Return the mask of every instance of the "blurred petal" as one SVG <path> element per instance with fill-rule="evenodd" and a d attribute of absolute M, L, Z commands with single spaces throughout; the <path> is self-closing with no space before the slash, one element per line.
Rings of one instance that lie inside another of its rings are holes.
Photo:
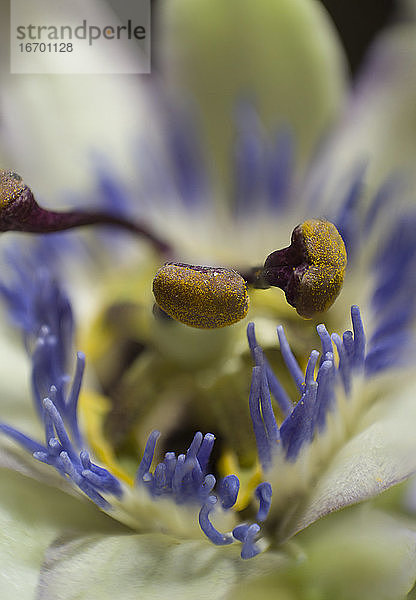
<path fill-rule="evenodd" d="M 140 535 L 86 536 L 78 538 L 64 538 L 56 541 L 48 550 L 40 577 L 39 600 L 59 599 L 64 600 L 72 599 L 87 600 L 93 598 L 127 600 L 154 600 L 185 600 L 222 598 L 232 585 L 243 578 L 274 569 L 288 560 L 277 554 L 262 555 L 250 564 L 242 561 L 234 548 L 220 548 L 212 546 L 207 542 L 185 541 L 158 534 Z"/>
<path fill-rule="evenodd" d="M 148 139 L 151 134 L 148 127 L 149 111 L 136 75 L 48 75 L 10 74 L 10 67 L 3 58 L 1 64 L 0 113 L 0 157 L 4 166 L 12 168 L 21 174 L 39 195 L 48 196 L 48 201 L 57 200 L 53 196 L 70 187 L 75 191 L 95 182 L 93 153 L 111 153 L 111 163 L 113 168 L 128 176 L 136 171 L 132 158 L 132 149 L 136 139 L 131 132 L 141 133 L 145 124 Z M 78 0 L 65 6 L 66 15 L 71 14 L 74 22 L 78 23 L 83 12 L 83 0 Z M 6 13 L 1 20 L 0 29 L 4 59 L 8 54 L 6 48 L 9 35 L 9 20 Z M 108 13 L 109 20 L 117 21 L 107 3 L 93 0 L 89 3 L 90 12 Z"/>
<path fill-rule="evenodd" d="M 53 540 L 64 531 L 101 532 L 119 532 L 124 530 L 122 526 L 99 511 L 90 503 L 73 498 L 55 489 L 7 470 L 0 468 L 0 485 L 1 489 L 0 506 L 0 560 L 1 564 L 0 577 L 0 597 L 5 598 L 33 599 L 38 582 L 40 568 L 43 561 L 44 553 Z"/>
<path fill-rule="evenodd" d="M 323 159 L 320 165 L 323 173 L 330 174 L 332 188 L 328 195 L 328 204 L 332 203 L 340 176 L 361 163 L 367 164 L 366 181 L 374 188 L 394 172 L 415 174 L 416 137 L 416 25 L 407 23 L 388 30 L 379 37 L 369 53 L 340 125 L 333 131 L 330 142 L 325 149 Z"/>
<path fill-rule="evenodd" d="M 345 83 L 344 58 L 333 27 L 320 3 L 304 0 L 234 0 L 225 2 L 221 0 L 171 0 L 161 3 L 161 32 L 164 43 L 160 51 L 165 77 L 174 92 L 196 101 L 196 116 L 201 122 L 207 146 L 211 152 L 210 167 L 226 177 L 233 135 L 232 115 L 239 100 L 254 101 L 266 126 L 273 130 L 288 126 L 295 134 L 299 159 L 303 164 L 321 136 L 337 115 L 342 105 Z"/>

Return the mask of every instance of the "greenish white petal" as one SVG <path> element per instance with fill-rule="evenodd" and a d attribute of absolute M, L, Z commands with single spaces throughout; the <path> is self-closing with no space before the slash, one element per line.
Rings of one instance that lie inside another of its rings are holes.
<path fill-rule="evenodd" d="M 301 509 L 292 519 L 291 534 L 304 528 L 314 521 L 327 514 L 348 505 L 353 504 L 374 496 L 393 485 L 402 481 L 416 471 L 416 456 L 414 450 L 416 414 L 416 406 L 413 388 L 406 385 L 402 377 L 402 386 L 393 388 L 365 411 L 363 402 L 362 415 L 356 425 L 352 424 L 351 437 L 335 451 L 308 495 L 306 508 Z M 355 394 L 366 394 L 368 398 L 381 396 L 380 381 L 373 384 L 373 390 L 368 383 L 366 389 L 356 390 Z"/>
<path fill-rule="evenodd" d="M 81 537 L 66 537 L 59 539 L 48 549 L 41 573 L 37 600 L 73 600 L 89 600 L 96 598 L 102 600 L 173 600 L 203 600 L 222 599 L 234 584 L 251 576 L 272 571 L 287 563 L 288 559 L 281 554 L 269 553 L 257 557 L 255 561 L 243 562 L 239 555 L 239 549 L 234 547 L 215 547 L 207 541 L 186 541 L 160 534 L 155 533 L 140 535 L 88 535 Z"/>
<path fill-rule="evenodd" d="M 33 600 L 38 583 L 39 575 L 45 552 L 54 539 L 64 532 L 123 532 L 123 526 L 103 514 L 90 502 L 72 497 L 54 488 L 6 469 L 0 469 L 0 565 L 0 597 L 6 599 Z"/>
<path fill-rule="evenodd" d="M 340 124 L 331 132 L 331 139 L 325 149 L 321 167 L 329 177 L 332 184 L 328 190 L 327 200 L 329 207 L 337 195 L 339 179 L 359 162 L 367 164 L 366 181 L 372 192 L 389 176 L 393 174 L 412 176 L 415 171 L 416 141 L 416 22 L 407 22 L 388 29 L 379 36 L 369 52 Z"/>
<path fill-rule="evenodd" d="M 74 191 L 91 189 L 95 182 L 93 152 L 111 153 L 111 167 L 128 177 L 136 172 L 132 149 L 137 140 L 132 137 L 132 132 L 144 132 L 143 126 L 148 123 L 150 109 L 144 98 L 144 93 L 136 78 L 127 75 L 27 74 L 10 74 L 10 64 L 4 64 L 1 74 L 0 102 L 2 117 L 2 128 L 0 134 L 0 156 L 3 168 L 8 166 L 19 172 L 40 196 L 46 197 L 50 204 L 62 199 L 62 191 L 69 187 Z M 62 6 L 64 23 L 79 25 L 85 12 L 85 3 L 81 0 L 75 0 Z M 89 0 L 89 15 L 106 15 L 109 22 L 118 22 L 108 2 L 100 0 Z M 0 28 L 3 55 L 7 55 L 6 49 L 11 20 L 2 17 Z M 31 2 L 26 8 L 33 13 L 32 22 L 42 22 L 42 8 Z M 103 57 L 95 57 L 98 71 Z M 147 140 L 152 133 L 146 125 Z M 38 52 L 33 60 L 44 58 Z"/>

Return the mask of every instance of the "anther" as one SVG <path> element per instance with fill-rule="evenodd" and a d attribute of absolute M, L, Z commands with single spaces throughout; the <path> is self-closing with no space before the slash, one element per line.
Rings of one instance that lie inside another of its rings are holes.
<path fill-rule="evenodd" d="M 157 303 L 161 309 L 171 317 L 186 325 L 197 328 L 208 329 L 225 327 L 237 322 L 246 316 L 249 305 L 249 300 L 246 283 L 239 273 L 231 269 L 206 266 L 198 266 L 179 263 L 167 263 L 158 270 L 153 281 L 153 292 Z"/>
<path fill-rule="evenodd" d="M 297 226 L 292 233 L 290 246 L 273 252 L 266 259 L 262 273 L 262 278 L 267 284 L 283 289 L 288 303 L 296 308 L 299 315 L 306 318 L 310 318 L 329 309 L 340 292 L 343 283 L 347 261 L 347 256 L 344 243 L 335 225 L 323 219 L 311 219 Z"/>

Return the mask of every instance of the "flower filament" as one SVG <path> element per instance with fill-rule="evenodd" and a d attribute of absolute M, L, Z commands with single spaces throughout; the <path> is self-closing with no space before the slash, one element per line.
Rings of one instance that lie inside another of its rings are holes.
<path fill-rule="evenodd" d="M 0 232 L 15 231 L 34 233 L 50 233 L 90 225 L 104 224 L 117 226 L 127 230 L 134 234 L 144 238 L 159 252 L 163 255 L 169 254 L 172 250 L 167 243 L 160 239 L 143 224 L 136 224 L 119 216 L 104 212 L 87 212 L 79 211 L 59 212 L 47 210 L 38 205 L 32 192 L 19 175 L 13 172 L 0 169 Z"/>

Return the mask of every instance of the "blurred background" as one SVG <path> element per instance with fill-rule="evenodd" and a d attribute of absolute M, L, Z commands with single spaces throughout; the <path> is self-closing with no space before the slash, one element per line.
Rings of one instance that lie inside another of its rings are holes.
<path fill-rule="evenodd" d="M 317 0 L 323 4 L 330 15 L 341 38 L 348 60 L 352 75 L 356 72 L 362 60 L 366 50 L 376 34 L 387 25 L 400 21 L 407 16 L 411 9 L 410 4 L 399 0 Z M 156 27 L 158 16 L 158 9 L 161 0 L 152 0 L 153 30 L 154 28 L 152 55 L 154 64 L 157 68 L 157 46 Z M 117 11 L 117 3 L 113 2 L 115 8 Z"/>
<path fill-rule="evenodd" d="M 404 17 L 405 8 L 403 3 L 396 0 L 354 0 L 347 2 L 340 0 L 320 0 L 330 14 L 342 40 L 352 73 L 356 72 L 362 60 L 367 48 L 379 30 L 392 23 Z"/>
<path fill-rule="evenodd" d="M 6 0 L 0 0 L 1 15 L 0 30 L 0 163 L 21 172 L 30 185 L 48 200 L 69 187 L 84 189 L 93 186 L 91 162 L 98 153 L 108 154 L 115 169 L 122 169 L 127 182 L 137 171 L 137 157 L 132 157 L 131 146 L 125 141 L 131 139 L 133 130 L 139 138 L 143 132 L 148 140 L 158 137 L 156 119 L 149 118 L 149 103 L 145 93 L 148 82 L 156 78 L 162 61 L 158 26 L 163 0 L 152 0 L 152 75 L 10 75 L 9 37 L 10 3 Z M 355 76 L 373 39 L 382 29 L 407 17 L 414 9 L 414 0 L 368 0 L 320 0 L 331 16 L 344 48 L 350 75 Z M 117 0 L 90 0 L 96 4 L 96 11 L 112 9 L 116 14 L 122 10 Z M 82 2 L 73 0 L 72 6 L 82 6 Z M 121 20 L 127 15 L 119 14 Z"/>
<path fill-rule="evenodd" d="M 356 71 L 362 59 L 366 49 L 378 31 L 387 25 L 400 20 L 411 11 L 412 2 L 404 0 L 352 0 L 348 2 L 344 0 L 317 0 L 323 4 L 333 20 L 342 40 L 352 72 Z M 151 0 L 152 10 L 152 30 L 154 66 L 157 66 L 157 42 L 156 29 L 159 7 L 162 0 Z M 8 35 L 3 27 L 1 41 L 2 75 L 8 60 Z M 10 0 L 1 0 L 0 2 L 3 25 L 7 26 L 9 22 Z M 100 0 L 104 4 L 109 4 L 116 13 L 119 9 L 117 0 Z"/>

